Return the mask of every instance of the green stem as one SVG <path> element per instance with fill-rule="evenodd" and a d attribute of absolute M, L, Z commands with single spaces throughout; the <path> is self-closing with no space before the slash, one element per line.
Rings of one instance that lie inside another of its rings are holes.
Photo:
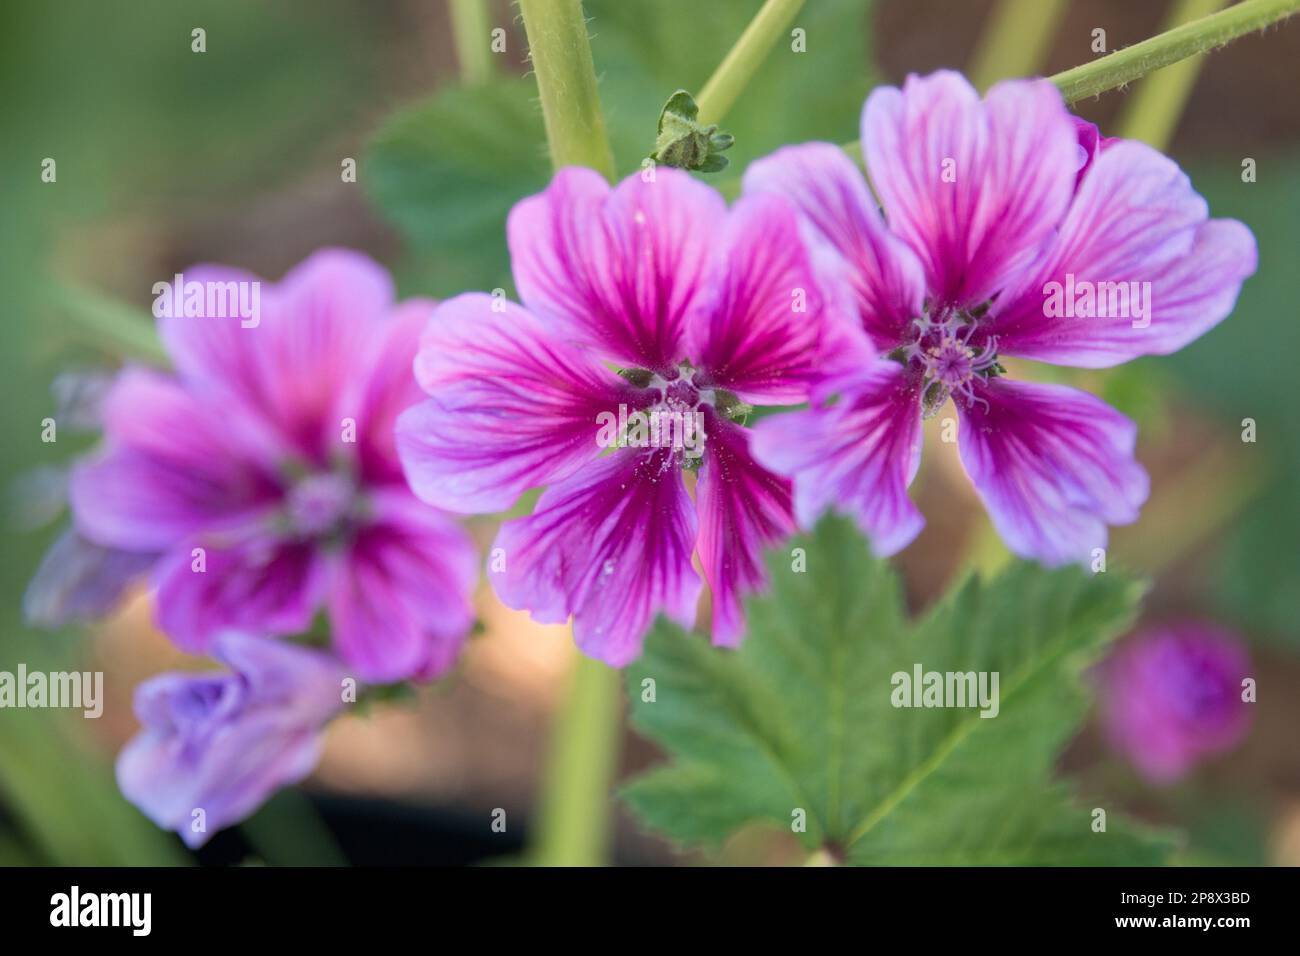
<path fill-rule="evenodd" d="M 50 295 L 51 305 L 73 320 L 112 351 L 133 359 L 155 365 L 169 365 L 169 357 L 161 345 L 154 323 L 148 312 L 111 298 L 75 285 L 60 285 L 53 288 Z"/>
<path fill-rule="evenodd" d="M 698 121 L 705 125 L 719 123 L 730 109 L 776 43 L 785 33 L 803 6 L 806 0 L 767 0 L 702 89 L 696 99 L 699 108 Z"/>
<path fill-rule="evenodd" d="M 1117 127 L 1117 136 L 1128 139 L 1139 139 L 1161 150 L 1167 148 L 1205 60 L 1197 57 L 1184 60 L 1147 78 L 1127 102 Z M 1216 13 L 1226 5 L 1227 0 L 1178 0 L 1167 21 L 1169 28 Z"/>
<path fill-rule="evenodd" d="M 1051 79 L 1061 90 L 1067 102 L 1072 102 L 1119 87 L 1184 59 L 1210 51 L 1246 34 L 1260 30 L 1300 11 L 1300 0 L 1245 0 L 1218 13 L 1206 16 L 1095 60 L 1055 75 Z"/>
<path fill-rule="evenodd" d="M 532 858 L 539 865 L 598 865 L 606 861 L 612 808 L 609 792 L 622 737 L 621 700 L 618 671 L 576 653 L 569 691 L 557 716 L 539 803 L 539 818 Z M 519 0 L 539 90 L 553 166 L 586 165 L 613 179 L 614 165 L 601 112 L 592 57 L 580 0 Z"/>
<path fill-rule="evenodd" d="M 519 0 L 533 66 L 536 77 L 552 161 L 555 169 L 570 165 L 589 166 L 612 180 L 614 164 L 601 111 L 593 62 L 580 0 Z"/>
<path fill-rule="evenodd" d="M 337 843 L 333 834 L 307 796 L 295 787 L 277 792 L 261 809 L 239 826 L 255 851 L 265 863 L 275 866 L 318 867 L 342 867 L 348 865 L 348 860 Z"/>
<path fill-rule="evenodd" d="M 1025 76 L 1037 73 L 1049 49 L 1057 26 L 1066 8 L 1065 0 L 1000 0 L 988 25 L 983 31 L 968 74 L 972 84 L 982 91 L 1005 77 Z"/>
<path fill-rule="evenodd" d="M 490 28 L 487 0 L 448 0 L 454 43 L 462 81 L 468 85 L 481 85 L 490 79 L 492 72 L 492 55 L 489 42 Z"/>
<path fill-rule="evenodd" d="M 615 772 L 621 733 L 619 672 L 576 652 L 569 691 L 556 718 L 548 763 L 539 806 L 539 823 L 531 861 L 538 866 L 599 866 L 607 860 L 611 812 L 609 786 Z"/>

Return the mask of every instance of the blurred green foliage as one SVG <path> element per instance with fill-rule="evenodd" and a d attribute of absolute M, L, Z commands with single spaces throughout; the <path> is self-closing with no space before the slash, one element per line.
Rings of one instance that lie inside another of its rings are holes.
<path fill-rule="evenodd" d="M 475 87 L 448 87 L 397 112 L 376 134 L 367 156 L 367 188 L 384 215 L 401 229 L 409 244 L 409 289 L 445 296 L 468 289 L 511 288 L 503 220 L 514 202 L 543 188 L 551 175 L 533 78 L 506 72 L 521 65 L 522 39 L 513 37 L 514 51 L 491 83 Z M 653 17 L 643 5 L 622 0 L 589 0 L 585 3 L 606 123 L 620 176 L 636 171 L 654 147 L 658 119 L 666 98 L 680 87 L 697 92 L 761 5 L 761 0 L 704 4 L 694 0 L 655 0 Z M 856 137 L 861 106 L 874 78 L 866 37 L 870 4 L 861 0 L 819 0 L 808 4 L 795 23 L 805 31 L 808 52 L 795 52 L 790 42 L 779 44 L 722 125 L 737 141 L 727 154 L 735 170 L 785 143 L 822 139 L 840 142 Z"/>
<path fill-rule="evenodd" d="M 1208 569 L 1208 584 L 1219 612 L 1260 638 L 1281 640 L 1293 647 L 1300 646 L 1300 494 L 1300 417 L 1295 412 L 1297 358 L 1300 354 L 1300 323 L 1297 319 L 1300 285 L 1295 256 L 1300 246 L 1300 154 L 1257 155 L 1256 182 L 1242 181 L 1242 156 L 1192 162 L 1187 169 L 1197 189 L 1207 198 L 1213 216 L 1239 218 L 1252 228 L 1259 246 L 1259 272 L 1245 283 L 1234 313 L 1211 333 L 1165 360 L 1186 403 L 1216 415 L 1229 442 L 1239 441 L 1243 419 L 1252 418 L 1257 424 L 1257 442 L 1241 444 L 1239 452 L 1265 473 L 1265 485 L 1238 518 L 1223 529 L 1209 547 L 1215 552 Z"/>

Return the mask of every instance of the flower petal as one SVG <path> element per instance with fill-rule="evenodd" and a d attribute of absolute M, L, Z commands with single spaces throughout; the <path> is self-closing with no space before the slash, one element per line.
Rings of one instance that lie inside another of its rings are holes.
<path fill-rule="evenodd" d="M 725 218 L 725 205 L 718 193 L 678 169 L 658 168 L 649 182 L 636 173 L 611 190 L 599 174 L 579 167 L 560 170 L 544 192 L 519 202 L 509 216 L 507 230 L 515 280 L 524 304 L 536 315 L 561 327 L 603 357 L 630 366 L 663 371 L 679 362 L 686 316 L 700 291 L 711 257 L 711 247 Z"/>
<path fill-rule="evenodd" d="M 624 402 L 634 409 L 644 405 L 633 389 L 587 353 L 576 349 L 523 308 L 484 294 L 474 293 L 456 297 L 438 306 L 424 336 L 415 365 L 416 378 L 432 398 L 406 411 L 397 420 L 397 448 L 412 489 L 422 500 L 446 509 L 466 513 L 501 511 L 510 507 L 523 491 L 567 476 L 599 455 L 597 415 Z"/>
<path fill-rule="evenodd" d="M 713 643 L 732 647 L 739 643 L 745 629 L 742 595 L 765 589 L 767 582 L 763 551 L 766 547 L 791 535 L 795 530 L 789 481 L 763 468 L 751 455 L 749 431 L 718 418 L 711 410 L 706 415 L 707 443 L 696 492 L 700 526 L 698 546 L 703 571 L 712 593 Z"/>
<path fill-rule="evenodd" d="M 1133 522 L 1149 492 L 1148 476 L 1133 456 L 1136 437 L 1136 424 L 1094 396 L 1063 386 L 996 379 L 977 389 L 978 400 L 960 409 L 959 451 L 962 462 L 1001 536 L 1014 553 L 1052 565 L 1088 560 L 1092 550 L 1107 544 L 1107 526 Z"/>
<path fill-rule="evenodd" d="M 540 498 L 533 515 L 504 523 L 493 550 L 505 560 L 505 570 L 489 574 L 499 597 L 510 607 L 529 610 L 537 621 L 559 623 L 573 615 L 575 640 L 582 651 L 617 668 L 636 658 L 656 613 L 663 613 L 684 627 L 692 625 L 701 584 L 690 563 L 697 527 L 694 509 L 671 451 L 663 449 L 646 453 L 623 450 L 598 459 L 581 472 L 549 488 Z"/>
<path fill-rule="evenodd" d="M 238 418 L 184 390 L 175 379 L 151 371 L 130 368 L 121 373 L 105 404 L 106 450 L 73 469 L 69 497 L 78 530 L 99 545 L 136 551 L 162 551 L 187 534 L 200 529 L 220 529 L 243 524 L 274 500 L 277 488 L 267 466 L 240 439 Z"/>
<path fill-rule="evenodd" d="M 116 774 L 123 794 L 160 826 L 176 831 L 192 849 L 203 844 L 216 832 L 247 817 L 276 790 L 305 778 L 318 760 L 321 726 L 342 707 L 341 670 L 332 657 L 282 642 L 226 632 L 215 641 L 214 652 L 237 672 L 233 674 L 166 673 L 137 687 L 134 707 L 144 729 L 120 752 Z M 204 827 L 195 829 L 195 809 L 202 809 Z"/>
<path fill-rule="evenodd" d="M 467 534 L 447 516 L 422 503 L 404 491 L 391 491 L 375 496 L 376 523 L 358 532 L 341 559 L 340 573 L 335 576 L 328 600 L 336 652 L 365 681 L 385 682 L 439 676 L 453 665 L 474 618 L 470 599 L 478 572 L 477 552 Z"/>
<path fill-rule="evenodd" d="M 47 628 L 61 627 L 71 622 L 88 620 L 107 614 L 115 608 L 131 584 L 141 577 L 158 558 L 156 553 L 129 551 L 103 547 L 85 539 L 73 529 L 66 529 L 45 554 L 23 597 L 24 620 L 30 624 Z"/>
<path fill-rule="evenodd" d="M 197 266 L 184 272 L 187 287 L 192 282 L 259 282 L 260 314 L 255 325 L 233 315 L 194 317 L 164 315 L 158 324 L 164 342 L 186 384 L 235 398 L 249 412 L 263 416 L 294 451 L 312 461 L 324 463 L 340 429 L 332 415 L 338 384 L 350 379 L 359 360 L 370 353 L 365 347 L 393 302 L 392 282 L 386 271 L 363 254 L 338 249 L 325 249 L 314 253 L 273 285 L 224 267 Z"/>
<path fill-rule="evenodd" d="M 796 209 L 780 196 L 764 195 L 741 199 L 733 209 L 720 240 L 719 268 L 706 298 L 687 324 L 687 350 L 692 361 L 705 371 L 710 381 L 755 404 L 784 404 L 804 401 L 818 365 L 818 354 L 829 312 L 809 255 L 800 238 Z"/>
<path fill-rule="evenodd" d="M 230 629 L 277 635 L 297 634 L 308 629 L 326 591 L 326 570 L 309 543 L 258 540 L 225 547 L 206 545 L 198 540 L 176 548 L 162 559 L 153 574 L 157 585 L 156 610 L 157 626 L 185 651 L 203 651 L 217 634 Z M 192 552 L 202 546 L 201 564 Z"/>
<path fill-rule="evenodd" d="M 334 420 L 341 423 L 349 418 L 355 423 L 355 444 L 339 443 L 339 450 L 352 450 L 356 457 L 362 481 L 367 484 L 403 482 L 402 470 L 395 443 L 395 426 L 399 414 L 422 400 L 423 394 L 412 371 L 421 336 L 436 306 L 431 299 L 410 299 L 396 306 L 390 318 L 376 327 L 374 339 L 368 345 L 367 354 L 350 381 L 346 383 L 337 400 Z"/>
<path fill-rule="evenodd" d="M 877 88 L 867 100 L 862 119 L 862 139 L 868 171 L 892 230 L 909 243 L 924 265 L 930 293 L 941 304 L 974 305 L 985 301 L 1034 261 L 1064 215 L 1073 191 L 1077 165 L 1077 134 L 1058 90 L 1048 80 L 1010 80 L 992 86 L 983 102 L 963 77 L 948 70 L 922 77 L 909 76 L 903 88 Z"/>
<path fill-rule="evenodd" d="M 803 528 L 812 528 L 823 513 L 832 509 L 850 514 L 868 537 L 876 555 L 892 555 L 912 541 L 925 523 L 906 492 L 919 466 L 921 445 L 920 386 L 895 362 L 880 359 L 854 380 L 839 379 L 839 392 L 809 410 L 771 416 L 757 423 L 752 445 L 754 456 L 760 464 L 794 481 L 794 512 Z"/>
<path fill-rule="evenodd" d="M 321 724 L 343 707 L 341 680 L 345 676 L 344 669 L 332 655 L 280 640 L 251 636 L 235 631 L 220 634 L 213 642 L 212 653 L 216 658 L 246 679 L 249 692 L 244 703 L 260 705 L 274 704 L 283 716 L 310 725 Z"/>
<path fill-rule="evenodd" d="M 843 262 L 842 274 L 852 288 L 856 316 L 878 350 L 887 351 L 899 344 L 913 317 L 921 314 L 925 291 L 925 276 L 920 262 L 909 246 L 888 230 L 860 171 L 840 147 L 829 143 L 809 143 L 785 147 L 749 166 L 744 177 L 745 195 L 772 193 L 786 196 L 795 203 L 803 219 L 804 231 L 811 241 L 831 249 Z"/>
<path fill-rule="evenodd" d="M 988 331 L 998 339 L 998 351 L 1039 360 L 1089 368 L 1113 366 L 1141 355 L 1172 353 L 1214 326 L 1231 312 L 1242 282 L 1256 270 L 1257 258 L 1255 239 L 1245 226 L 1233 220 L 1207 220 L 1206 205 L 1174 162 L 1142 143 L 1125 141 L 1105 144 L 1092 163 L 1062 225 L 1057 242 L 1017 293 L 995 310 Z M 1091 308 L 1080 298 L 1086 290 L 1094 298 Z"/>
<path fill-rule="evenodd" d="M 180 377 L 191 387 L 210 389 L 219 393 L 239 395 L 253 407 L 262 394 L 262 369 L 253 340 L 264 337 L 261 315 L 255 327 L 252 320 L 239 314 L 239 288 L 249 297 L 253 287 L 259 288 L 259 305 L 265 313 L 266 297 L 272 284 L 247 271 L 217 264 L 198 264 L 186 268 L 182 274 L 185 285 L 196 284 L 206 290 L 220 290 L 225 301 L 214 301 L 216 315 L 186 316 L 182 309 L 178 312 L 169 299 L 155 300 L 154 310 L 161 340 Z"/>

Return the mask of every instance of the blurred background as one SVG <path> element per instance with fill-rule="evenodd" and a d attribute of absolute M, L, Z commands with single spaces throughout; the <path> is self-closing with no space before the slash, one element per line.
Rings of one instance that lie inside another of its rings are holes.
<path fill-rule="evenodd" d="M 147 345 L 151 285 L 197 261 L 229 262 L 273 279 L 322 244 L 358 247 L 392 268 L 405 295 L 510 286 L 502 224 L 511 203 L 543 185 L 550 171 L 516 7 L 495 0 L 470 23 L 482 56 L 457 57 L 452 11 L 444 0 L 220 0 L 12 1 L 0 9 L 0 278 L 7 334 L 1 353 L 4 512 L 0 668 L 104 670 L 107 701 L 101 721 L 52 710 L 0 710 L 0 864 L 467 863 L 516 859 L 534 815 L 550 717 L 564 692 L 573 652 L 566 628 L 537 626 L 480 591 L 481 626 L 455 675 L 409 699 L 334 723 L 317 774 L 193 855 L 122 801 L 112 777 L 112 758 L 135 729 L 130 694 L 150 674 L 190 664 L 152 627 L 147 595 L 138 592 L 99 626 L 48 633 L 24 627 L 22 592 L 60 526 L 62 470 L 95 439 L 61 423 L 57 443 L 41 441 L 42 419 L 56 415 L 55 377 L 108 371 Z M 1300 864 L 1300 495 L 1300 418 L 1293 413 L 1300 247 L 1300 26 L 1292 24 L 1205 57 L 1143 106 L 1143 83 L 1074 106 L 1109 135 L 1139 135 L 1166 150 L 1185 168 L 1215 215 L 1243 219 L 1259 239 L 1260 263 L 1230 320 L 1179 354 L 1103 372 L 1034 371 L 1096 392 L 1141 422 L 1140 458 L 1152 473 L 1152 496 L 1139 523 L 1113 535 L 1111 564 L 1153 577 L 1144 623 L 1195 618 L 1235 633 L 1248 648 L 1260 692 L 1246 737 L 1174 782 L 1150 783 L 1092 722 L 1061 759 L 1084 793 L 1184 833 L 1183 860 L 1209 863 Z M 860 106 L 870 86 L 944 66 L 966 70 L 978 84 L 1027 71 L 1046 75 L 1093 59 L 1096 28 L 1114 50 L 1223 4 L 1157 0 L 997 3 L 986 0 L 810 0 L 796 22 L 808 34 L 805 55 L 778 49 L 723 125 L 737 136 L 730 169 L 710 179 L 731 195 L 747 161 L 789 141 L 856 139 Z M 676 87 L 698 90 L 759 6 L 761 0 L 588 0 L 594 56 L 620 172 L 633 171 L 651 147 L 660 105 Z M 914 491 L 929 526 L 898 560 L 917 610 L 934 600 L 963 562 L 994 570 L 1002 556 L 950 446 L 931 439 Z M 616 810 L 614 863 L 782 863 L 800 858 L 792 843 L 767 831 L 741 834 L 711 856 L 678 854 Z M 629 731 L 622 751 L 620 777 L 655 763 L 660 754 Z M 504 52 L 491 54 L 483 27 L 504 29 Z M 1006 8 L 1019 8 L 1019 28 L 994 30 Z M 508 833 L 490 831 L 493 809 L 508 811 Z M 341 181 L 340 163 L 357 160 L 357 183 Z M 193 28 L 206 30 L 206 53 L 191 52 Z M 57 160 L 57 181 L 42 182 L 43 159 Z M 494 524 L 478 520 L 471 528 L 485 546 Z M 1242 442 L 1244 418 L 1256 421 L 1257 441 Z M 1245 159 L 1254 159 L 1255 181 L 1242 181 Z"/>

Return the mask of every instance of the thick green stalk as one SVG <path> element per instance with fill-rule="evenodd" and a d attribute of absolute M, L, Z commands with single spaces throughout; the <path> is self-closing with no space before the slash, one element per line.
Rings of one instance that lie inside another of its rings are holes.
<path fill-rule="evenodd" d="M 1065 0 L 1000 0 L 988 25 L 983 31 L 968 74 L 973 85 L 982 92 L 1002 78 L 1033 75 L 1038 72 L 1047 54 L 1057 26 L 1066 8 Z"/>
<path fill-rule="evenodd" d="M 806 0 L 767 0 L 733 47 L 695 98 L 699 109 L 698 120 L 703 125 L 719 123 L 730 109 L 776 43 L 787 32 Z"/>
<path fill-rule="evenodd" d="M 492 55 L 489 42 L 490 34 L 487 0 L 449 0 L 449 9 L 454 43 L 462 81 L 468 85 L 478 85 L 488 81 L 492 73 Z"/>
<path fill-rule="evenodd" d="M 580 0 L 519 0 L 541 103 L 552 161 L 555 168 L 571 165 L 589 166 L 612 180 L 614 176 L 614 164 L 600 107 L 596 78 L 585 21 Z"/>
<path fill-rule="evenodd" d="M 1055 75 L 1051 79 L 1061 90 L 1069 103 L 1116 88 L 1185 59 L 1207 52 L 1243 35 L 1263 29 L 1300 11 L 1300 0 L 1244 0 L 1232 7 L 1183 25 L 1090 62 Z"/>
<path fill-rule="evenodd" d="M 1124 138 L 1141 140 L 1161 150 L 1166 149 L 1205 61 L 1201 57 L 1192 57 L 1175 64 L 1145 79 L 1128 100 L 1117 127 L 1117 135 Z M 1215 13 L 1226 5 L 1227 0 L 1178 0 L 1167 21 L 1169 29 Z"/>
<path fill-rule="evenodd" d="M 539 804 L 539 820 L 531 860 L 538 866 L 591 866 L 603 864 L 607 860 L 611 811 L 610 784 L 615 773 L 621 732 L 619 671 L 576 652 L 568 693 L 557 716 Z"/>
<path fill-rule="evenodd" d="M 607 857 L 611 815 L 610 784 L 616 768 L 622 731 L 619 672 L 575 652 L 570 687 L 556 719 L 539 805 L 539 819 L 531 860 L 540 865 L 580 866 L 603 864 Z M 594 67 L 580 0 L 519 0 L 540 95 L 553 166 L 586 165 L 613 179 L 614 165 L 599 104 Z"/>

